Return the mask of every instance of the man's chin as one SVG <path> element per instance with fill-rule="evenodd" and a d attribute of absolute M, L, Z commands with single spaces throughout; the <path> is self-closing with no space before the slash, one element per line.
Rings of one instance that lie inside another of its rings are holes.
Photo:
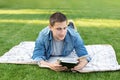
<path fill-rule="evenodd" d="M 57 40 L 61 41 L 65 39 L 64 38 L 60 38 Z"/>

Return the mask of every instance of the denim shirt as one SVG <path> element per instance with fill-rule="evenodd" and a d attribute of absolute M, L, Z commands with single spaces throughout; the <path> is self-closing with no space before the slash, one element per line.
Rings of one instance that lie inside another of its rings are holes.
<path fill-rule="evenodd" d="M 47 27 L 43 29 L 39 34 L 38 38 L 36 39 L 35 46 L 33 53 L 32 59 L 37 60 L 35 61 L 47 60 L 49 59 L 52 53 L 52 45 L 53 47 L 52 40 L 53 40 L 52 31 L 48 28 L 50 27 Z M 83 41 L 78 32 L 73 29 L 69 27 L 67 27 L 67 31 L 64 41 L 64 45 L 63 50 L 61 54 L 62 57 L 63 55 L 63 57 L 68 55 L 74 50 L 75 50 L 78 57 L 82 57 L 88 55 L 87 51 L 84 45 Z M 88 56 L 87 60 L 89 61 L 90 59 Z"/>

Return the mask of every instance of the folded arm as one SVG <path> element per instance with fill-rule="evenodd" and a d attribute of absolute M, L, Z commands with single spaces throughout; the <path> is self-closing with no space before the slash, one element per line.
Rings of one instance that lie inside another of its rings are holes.
<path fill-rule="evenodd" d="M 49 69 L 50 68 L 51 70 L 58 71 L 66 71 L 67 69 L 67 67 L 60 65 L 59 62 L 51 63 L 50 63 L 46 61 L 42 60 L 43 61 L 39 61 L 38 64 L 39 65 L 47 65 Z"/>

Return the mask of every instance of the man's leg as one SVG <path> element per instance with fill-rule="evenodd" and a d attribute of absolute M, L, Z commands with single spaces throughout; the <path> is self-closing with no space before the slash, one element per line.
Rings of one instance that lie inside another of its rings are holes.
<path fill-rule="evenodd" d="M 77 30 L 76 26 L 75 26 L 73 21 L 71 20 L 67 21 L 69 22 L 68 26 L 71 28 L 75 29 L 76 30 Z"/>

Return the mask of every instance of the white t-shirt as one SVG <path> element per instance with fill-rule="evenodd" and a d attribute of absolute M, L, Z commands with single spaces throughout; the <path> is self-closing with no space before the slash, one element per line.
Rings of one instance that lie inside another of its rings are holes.
<path fill-rule="evenodd" d="M 53 40 L 53 45 L 52 49 L 53 53 L 52 51 L 52 56 L 57 56 L 61 55 L 63 49 L 64 43 L 62 39 L 62 41 L 58 41 L 54 39 Z"/>

